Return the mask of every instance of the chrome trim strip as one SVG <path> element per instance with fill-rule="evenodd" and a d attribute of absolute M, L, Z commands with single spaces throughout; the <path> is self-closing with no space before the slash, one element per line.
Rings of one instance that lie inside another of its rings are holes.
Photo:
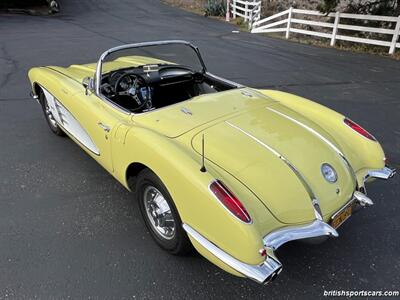
<path fill-rule="evenodd" d="M 216 75 L 209 72 L 206 72 L 206 76 L 207 75 L 214 78 L 215 79 L 226 83 L 234 86 L 237 88 L 242 88 L 246 87 L 242 85 L 233 81 L 226 79 Z"/>
<path fill-rule="evenodd" d="M 321 236 L 325 236 L 338 237 L 338 232 L 332 227 L 326 223 L 320 220 L 316 220 L 309 224 L 298 226 L 288 226 L 270 233 L 263 238 L 264 245 L 268 248 L 270 248 L 275 251 L 277 249 L 282 245 L 290 241 Z"/>
<path fill-rule="evenodd" d="M 208 251 L 223 262 L 235 270 L 248 278 L 252 279 L 259 283 L 268 283 L 274 279 L 278 275 L 282 269 L 282 264 L 275 258 L 268 255 L 266 259 L 262 264 L 258 265 L 252 265 L 241 262 L 224 251 L 203 236 L 190 226 L 187 224 L 182 224 L 183 228 L 188 234 Z"/>
<path fill-rule="evenodd" d="M 234 128 L 238 130 L 252 139 L 262 146 L 269 150 L 270 151 L 287 165 L 298 178 L 301 182 L 309 195 L 312 204 L 315 212 L 316 217 L 318 220 L 322 220 L 322 214 L 318 200 L 311 188 L 307 182 L 304 177 L 291 162 L 277 151 L 254 136 L 228 121 L 225 121 L 225 123 Z"/>
<path fill-rule="evenodd" d="M 319 133 L 313 129 L 297 120 L 293 118 L 274 109 L 267 107 L 267 109 L 276 113 L 284 117 L 302 127 L 308 131 L 315 135 L 323 141 L 335 151 L 344 161 L 353 178 L 355 185 L 357 185 L 357 177 L 354 170 L 349 162 L 345 156 L 334 144 Z"/>
<path fill-rule="evenodd" d="M 293 122 L 302 127 L 308 131 L 312 133 L 322 140 L 327 144 L 339 154 L 343 156 L 345 155 L 334 145 L 334 144 L 319 133 L 313 129 L 297 120 L 293 118 L 274 109 L 267 107 L 267 109 L 274 112 L 275 113 L 280 115 Z"/>

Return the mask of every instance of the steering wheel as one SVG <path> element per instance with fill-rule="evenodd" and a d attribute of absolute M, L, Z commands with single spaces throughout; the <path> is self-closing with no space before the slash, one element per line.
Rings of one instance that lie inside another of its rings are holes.
<path fill-rule="evenodd" d="M 116 95 L 121 96 L 128 96 L 134 99 L 138 106 L 130 111 L 137 111 L 145 107 L 150 108 L 152 107 L 151 99 L 152 101 L 151 92 L 151 88 L 147 85 L 145 80 L 139 75 L 135 74 L 123 73 L 117 80 L 114 88 Z"/>

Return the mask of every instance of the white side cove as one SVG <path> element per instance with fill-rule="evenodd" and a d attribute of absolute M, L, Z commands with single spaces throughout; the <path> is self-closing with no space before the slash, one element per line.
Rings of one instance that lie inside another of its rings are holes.
<path fill-rule="evenodd" d="M 42 87 L 50 110 L 54 118 L 59 125 L 66 131 L 75 138 L 85 147 L 95 154 L 100 155 L 99 149 L 96 146 L 86 131 L 67 109 L 52 95 L 48 91 Z"/>

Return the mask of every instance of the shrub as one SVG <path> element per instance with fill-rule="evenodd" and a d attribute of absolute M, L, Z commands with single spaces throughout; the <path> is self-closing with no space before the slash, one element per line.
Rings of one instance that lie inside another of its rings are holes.
<path fill-rule="evenodd" d="M 226 13 L 226 5 L 224 0 L 208 0 L 206 6 L 205 4 L 204 11 L 206 16 L 224 16 Z"/>

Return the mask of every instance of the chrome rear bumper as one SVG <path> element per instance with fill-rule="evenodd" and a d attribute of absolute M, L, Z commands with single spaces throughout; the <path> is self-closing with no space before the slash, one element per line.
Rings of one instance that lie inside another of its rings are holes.
<path fill-rule="evenodd" d="M 388 179 L 392 177 L 396 174 L 396 170 L 394 169 L 392 169 L 387 166 L 386 165 L 383 169 L 371 170 L 368 173 L 364 178 L 364 181 L 371 177 L 375 178 L 384 179 Z"/>
<path fill-rule="evenodd" d="M 270 282 L 275 279 L 282 269 L 282 265 L 277 259 L 273 257 L 268 255 L 266 259 L 262 264 L 258 265 L 252 265 L 244 263 L 238 260 L 227 253 L 211 242 L 187 224 L 183 224 L 183 228 L 188 234 L 191 237 L 216 257 L 229 266 L 238 272 L 247 277 L 259 283 L 266 284 Z"/>
<path fill-rule="evenodd" d="M 278 230 L 272 232 L 266 236 L 265 236 L 263 240 L 265 247 L 269 248 L 274 251 L 284 244 L 290 241 L 297 240 L 312 238 L 323 236 L 338 237 L 338 232 L 328 224 L 320 220 L 316 220 L 311 223 L 299 226 L 288 226 Z"/>
<path fill-rule="evenodd" d="M 244 263 L 233 257 L 224 251 L 187 224 L 183 224 L 183 227 L 189 236 L 195 240 L 207 250 L 220 260 L 244 276 L 262 284 L 267 284 L 273 281 L 282 270 L 282 264 L 276 257 L 274 252 L 285 243 L 296 240 L 301 240 L 325 237 L 339 237 L 338 231 L 322 220 L 317 219 L 312 222 L 307 224 L 295 226 L 287 226 L 270 233 L 263 238 L 263 243 L 267 253 L 265 261 L 259 265 L 252 265 Z M 352 199 L 345 206 L 352 202 L 360 207 L 365 207 L 373 204 L 371 200 L 365 195 L 356 191 Z"/>
<path fill-rule="evenodd" d="M 276 257 L 274 252 L 285 243 L 296 240 L 301 240 L 327 237 L 339 237 L 338 231 L 322 220 L 317 219 L 312 222 L 307 224 L 295 226 L 290 226 L 284 227 L 270 233 L 263 238 L 263 243 L 267 253 L 265 261 L 259 265 L 253 265 L 247 264 L 231 256 L 187 224 L 183 224 L 183 227 L 189 236 L 195 240 L 207 250 L 227 265 L 246 277 L 263 284 L 267 284 L 273 281 L 282 270 L 282 264 Z M 335 213 L 336 214 L 349 205 L 353 205 L 355 211 L 361 208 L 373 205 L 373 201 L 363 193 L 359 191 L 355 191 L 351 200 L 344 206 Z M 371 170 L 366 177 L 365 180 L 369 177 L 385 179 L 391 178 L 396 174 L 396 170 L 386 167 L 379 170 Z"/>

